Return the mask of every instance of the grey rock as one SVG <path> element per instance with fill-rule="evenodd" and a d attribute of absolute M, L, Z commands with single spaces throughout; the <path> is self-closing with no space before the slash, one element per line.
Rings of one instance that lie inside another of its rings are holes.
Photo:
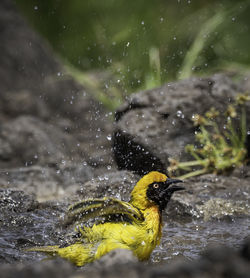
<path fill-rule="evenodd" d="M 138 261 L 138 259 L 133 255 L 132 251 L 123 249 L 117 249 L 110 252 L 104 256 L 97 260 L 91 265 L 88 267 L 93 269 L 98 268 L 102 268 L 100 269 L 106 268 L 110 268 L 114 266 L 123 265 L 129 265 L 129 263 L 134 263 Z"/>
<path fill-rule="evenodd" d="M 113 164 L 111 148 L 111 143 L 108 139 L 112 131 L 112 124 L 109 114 L 102 105 L 91 96 L 91 92 L 88 92 L 70 76 L 66 73 L 63 67 L 46 42 L 35 32 L 29 26 L 25 20 L 18 12 L 11 0 L 3 0 L 0 4 L 1 55 L 0 72 L 0 126 L 5 129 L 5 138 L 0 138 L 0 167 L 9 167 L 24 166 L 26 162 L 37 163 L 33 151 L 34 144 L 40 152 L 42 165 L 58 163 L 65 155 L 76 161 L 81 157 L 95 168 L 105 167 Z M 26 143 L 32 144 L 30 154 L 27 146 L 25 154 L 19 153 L 17 149 L 27 137 L 24 133 L 32 133 L 33 127 L 37 134 L 37 138 L 33 133 Z M 76 152 L 69 154 L 62 145 L 70 141 Z M 33 120 L 29 121 L 30 127 L 24 126 L 24 116 L 32 116 Z M 13 150 L 13 138 L 9 139 L 14 136 L 20 136 L 20 143 L 15 140 L 17 150 Z M 46 143 L 46 150 L 40 150 Z M 61 141 L 55 133 L 60 133 Z M 52 155 L 45 155 L 47 150 Z M 53 143 L 59 139 L 57 146 Z M 36 122 L 40 129 L 35 128 Z M 18 133 L 13 129 L 19 129 Z M 51 136 L 47 135 L 48 130 Z"/>
<path fill-rule="evenodd" d="M 5 189 L 12 188 L 24 191 L 29 194 L 33 194 L 37 200 L 41 201 L 52 200 L 56 200 L 61 199 L 76 193 L 79 189 L 81 185 L 94 176 L 93 170 L 89 166 L 85 165 L 77 164 L 66 164 L 66 166 L 55 169 L 55 168 L 39 166 L 40 165 L 26 167 L 14 168 L 8 168 L 0 171 L 0 187 Z"/>
<path fill-rule="evenodd" d="M 34 254 L 30 252 L 26 252 L 24 249 L 29 246 L 33 246 L 40 245 L 60 243 L 60 238 L 65 236 L 65 231 L 58 228 L 61 214 L 63 214 L 65 207 L 59 203 L 53 204 L 48 203 L 40 204 L 38 203 L 33 196 L 18 190 L 12 189 L 0 189 L 0 246 L 1 250 L 0 262 L 4 263 L 27 262 L 36 260 L 43 257 L 41 254 Z"/>
<path fill-rule="evenodd" d="M 184 182 L 186 190 L 181 193 L 175 193 L 169 204 L 167 211 L 168 216 L 174 217 L 183 216 L 195 218 L 201 218 L 207 221 L 213 219 L 219 220 L 226 219 L 233 219 L 234 217 L 243 216 L 250 217 L 250 186 L 249 188 L 250 179 L 249 175 L 241 178 L 233 176 L 219 176 L 211 174 L 189 179 Z M 249 174 L 249 165 L 248 168 L 248 172 Z"/>
<path fill-rule="evenodd" d="M 35 263 L 27 265 L 21 264 L 16 264 L 15 267 L 11 266 L 12 265 L 5 264 L 1 265 L 1 269 L 3 277 L 10 278 L 18 277 L 22 278 L 29 277 L 36 277 L 40 278 L 45 277 L 51 278 L 53 277 L 57 278 L 64 277 L 77 277 L 76 269 L 69 263 L 66 262 L 59 259 L 55 259 L 57 260 L 49 261 L 47 260 L 43 262 Z"/>
<path fill-rule="evenodd" d="M 9 212 L 20 213 L 25 212 L 33 210 L 38 207 L 38 202 L 30 195 L 25 194 L 23 191 L 17 191 L 9 189 L 6 190 L 0 189 L 0 210 L 3 214 L 4 212 L 11 213 Z"/>
<path fill-rule="evenodd" d="M 73 137 L 63 132 L 55 126 L 49 125 L 33 117 L 27 116 L 22 116 L 10 122 L 3 124 L 0 131 L 0 137 L 3 144 L 0 148 L 1 159 L 0 161 L 2 168 L 6 164 L 9 166 L 36 165 L 34 164 L 47 165 L 57 165 L 62 164 L 66 161 L 69 161 L 73 159 L 80 161 L 81 155 L 77 147 L 77 141 L 75 141 Z M 9 148 L 5 148 L 6 144 Z"/>
<path fill-rule="evenodd" d="M 171 265 L 164 265 L 157 268 L 153 268 L 150 272 L 149 278 L 150 277 L 195 277 L 193 278 L 200 277 L 205 278 L 214 277 L 218 278 L 223 277 L 235 277 L 239 278 L 242 277 L 247 278 L 249 277 L 250 269 L 249 258 L 243 254 L 243 250 L 249 248 L 249 240 L 242 245 L 242 249 L 240 251 L 236 251 L 231 248 L 223 246 L 219 246 L 211 248 L 204 253 L 199 260 L 191 262 L 178 262 Z"/>
<path fill-rule="evenodd" d="M 131 96 L 128 101 L 117 110 L 116 115 L 116 124 L 114 133 L 113 142 L 115 156 L 119 169 L 126 169 L 136 171 L 140 174 L 153 170 L 158 170 L 166 172 L 169 163 L 167 158 L 174 158 L 178 159 L 181 157 L 184 161 L 190 157 L 185 153 L 184 148 L 186 144 L 194 143 L 195 129 L 192 122 L 192 115 L 197 114 L 202 115 L 212 107 L 221 112 L 225 111 L 227 105 L 231 103 L 238 92 L 244 92 L 243 87 L 233 82 L 230 78 L 223 75 L 216 75 L 210 78 L 190 78 L 192 79 L 167 84 L 160 88 L 147 91 L 140 92 Z M 247 113 L 248 121 L 249 124 L 250 113 Z M 247 108 L 250 109 L 250 104 Z"/>
<path fill-rule="evenodd" d="M 14 265 L 1 265 L 1 271 L 2 275 L 7 278 L 20 277 L 54 277 L 91 277 L 95 278 L 104 277 L 130 277 L 136 278 L 143 277 L 147 278 L 156 277 L 195 278 L 199 277 L 203 278 L 221 278 L 225 277 L 234 278 L 249 278 L 250 268 L 249 261 L 249 257 L 245 255 L 244 250 L 249 249 L 249 241 L 246 241 L 239 252 L 231 248 L 221 246 L 212 248 L 202 255 L 201 259 L 191 262 L 182 261 L 175 263 L 156 266 L 139 264 L 140 263 L 129 263 L 124 265 L 118 264 L 112 265 L 108 268 L 89 268 L 77 269 L 68 263 L 59 259 L 52 261 L 48 261 L 26 265 L 18 264 Z"/>
<path fill-rule="evenodd" d="M 100 198 L 106 196 L 110 196 L 115 197 L 119 199 L 123 199 L 125 201 L 129 201 L 130 197 L 130 193 L 140 177 L 132 172 L 126 171 L 115 171 L 117 172 L 112 172 L 101 175 L 85 183 L 81 186 L 77 192 L 77 199 L 90 198 Z"/>

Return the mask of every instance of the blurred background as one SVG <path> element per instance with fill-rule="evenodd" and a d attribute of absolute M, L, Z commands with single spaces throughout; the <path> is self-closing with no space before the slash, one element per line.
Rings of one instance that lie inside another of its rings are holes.
<path fill-rule="evenodd" d="M 103 1 L 87 0 L 31 0 L 15 1 L 32 26 L 47 39 L 64 64 L 66 70 L 80 82 L 91 89 L 99 100 L 111 110 L 116 109 L 131 92 L 153 88 L 170 81 L 187 78 L 193 75 L 208 75 L 215 72 L 222 71 L 234 74 L 235 78 L 243 73 L 250 71 L 250 16 L 250 1 L 217 0 L 207 1 L 176 0 L 172 1 L 161 0 L 149 1 L 107 0 Z"/>

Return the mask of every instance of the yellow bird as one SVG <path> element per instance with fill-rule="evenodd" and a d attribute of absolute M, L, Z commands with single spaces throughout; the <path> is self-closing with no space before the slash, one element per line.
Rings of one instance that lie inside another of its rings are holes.
<path fill-rule="evenodd" d="M 87 263 L 93 262 L 114 249 L 127 249 L 132 251 L 135 256 L 140 260 L 147 260 L 155 247 L 159 244 L 162 232 L 162 213 L 174 192 L 185 188 L 173 184 L 181 182 L 180 180 L 168 178 L 166 175 L 156 171 L 153 171 L 142 177 L 137 183 L 131 193 L 131 198 L 129 202 L 125 202 L 114 198 L 108 197 L 101 199 L 91 199 L 79 202 L 69 207 L 66 219 L 67 224 L 74 222 L 82 223 L 83 221 L 100 216 L 106 220 L 99 223 L 95 223 L 92 227 L 82 226 L 77 226 L 80 233 L 80 238 L 74 243 L 66 247 L 54 246 L 35 247 L 27 250 L 44 252 L 51 255 L 57 255 L 70 261 L 78 266 L 82 266 Z"/>

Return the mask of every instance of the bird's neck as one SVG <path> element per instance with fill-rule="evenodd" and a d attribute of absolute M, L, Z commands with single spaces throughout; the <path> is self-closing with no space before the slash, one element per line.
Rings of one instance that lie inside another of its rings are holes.
<path fill-rule="evenodd" d="M 147 230 L 151 231 L 157 241 L 157 245 L 161 237 L 162 231 L 162 217 L 158 207 L 156 206 L 151 206 L 142 211 L 145 219 L 145 221 L 144 222 Z"/>

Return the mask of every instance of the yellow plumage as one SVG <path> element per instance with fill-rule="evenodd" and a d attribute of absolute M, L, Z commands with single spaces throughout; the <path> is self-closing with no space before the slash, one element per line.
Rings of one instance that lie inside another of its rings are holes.
<path fill-rule="evenodd" d="M 149 173 L 139 180 L 131 193 L 131 198 L 130 202 L 125 202 L 112 198 L 106 197 L 102 199 L 94 199 L 78 202 L 70 207 L 68 213 L 66 220 L 67 224 L 74 222 L 82 223 L 87 219 L 98 216 L 103 216 L 107 217 L 119 214 L 127 217 L 126 219 L 119 222 L 107 222 L 95 224 L 91 227 L 78 227 L 81 237 L 77 242 L 66 247 L 52 246 L 38 247 L 30 248 L 29 251 L 38 251 L 47 253 L 53 255 L 57 255 L 70 261 L 76 265 L 81 266 L 87 263 L 92 262 L 109 252 L 117 248 L 131 250 L 139 260 L 144 260 L 148 259 L 152 251 L 160 241 L 162 229 L 161 211 L 165 207 L 173 192 L 184 188 L 177 186 L 169 187 L 170 184 L 180 182 L 180 181 L 170 179 L 164 174 L 155 171 Z"/>

